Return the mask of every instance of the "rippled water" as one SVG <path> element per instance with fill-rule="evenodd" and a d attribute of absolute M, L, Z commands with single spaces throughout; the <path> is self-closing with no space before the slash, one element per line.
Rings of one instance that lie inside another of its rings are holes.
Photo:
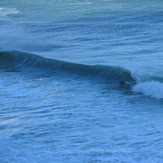
<path fill-rule="evenodd" d="M 17 0 L 13 1 L 7 0 L 2 0 L 0 4 L 0 125 L 0 162 L 4 163 L 15 162 L 71 162 L 85 162 L 89 163 L 98 162 L 152 163 L 156 162 L 161 163 L 163 159 L 163 125 L 162 114 L 163 99 L 162 50 L 162 39 L 162 19 L 163 3 L 161 0 L 151 1 L 117 1 L 107 0 L 95 1 L 87 0 L 81 1 L 73 0 L 69 1 L 35 0 Z"/>

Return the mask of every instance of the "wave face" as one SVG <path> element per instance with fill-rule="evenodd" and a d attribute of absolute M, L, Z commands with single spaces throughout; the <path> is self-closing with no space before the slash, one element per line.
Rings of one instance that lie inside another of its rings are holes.
<path fill-rule="evenodd" d="M 51 72 L 56 71 L 74 74 L 86 76 L 91 76 L 98 77 L 102 79 L 110 80 L 114 80 L 115 84 L 117 82 L 124 81 L 128 82 L 131 84 L 135 82 L 131 75 L 131 74 L 128 70 L 118 67 L 107 66 L 99 65 L 87 65 L 72 63 L 57 60 L 48 58 L 46 58 L 32 54 L 20 52 L 12 51 L 10 52 L 1 52 L 0 55 L 0 64 L 1 68 L 10 69 L 14 69 L 33 68 L 39 68 L 41 72 L 41 70 L 47 70 Z"/>

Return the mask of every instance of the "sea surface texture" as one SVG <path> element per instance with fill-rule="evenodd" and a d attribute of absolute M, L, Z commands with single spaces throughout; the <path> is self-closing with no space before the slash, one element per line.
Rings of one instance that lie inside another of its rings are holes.
<path fill-rule="evenodd" d="M 122 163 L 163 163 L 163 0 L 0 0 L 0 163 Z"/>

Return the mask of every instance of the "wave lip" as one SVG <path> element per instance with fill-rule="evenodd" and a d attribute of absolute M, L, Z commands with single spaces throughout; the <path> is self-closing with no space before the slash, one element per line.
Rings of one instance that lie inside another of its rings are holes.
<path fill-rule="evenodd" d="M 149 96 L 153 98 L 159 99 L 163 99 L 163 83 L 161 83 L 157 81 L 150 81 L 148 82 L 140 83 L 136 85 L 133 86 L 133 91 L 137 93 L 141 93 L 147 96 Z"/>

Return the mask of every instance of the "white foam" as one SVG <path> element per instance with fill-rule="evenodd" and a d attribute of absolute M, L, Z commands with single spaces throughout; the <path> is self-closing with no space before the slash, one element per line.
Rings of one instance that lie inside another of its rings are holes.
<path fill-rule="evenodd" d="M 157 81 L 153 81 L 149 82 L 146 82 L 138 84 L 133 87 L 133 91 L 139 93 L 143 93 L 144 95 L 159 99 L 162 99 L 163 97 L 163 83 L 161 83 Z"/>
<path fill-rule="evenodd" d="M 12 14 L 16 14 L 20 12 L 16 9 L 14 8 L 0 8 L 0 15 L 2 16 L 6 16 Z"/>

